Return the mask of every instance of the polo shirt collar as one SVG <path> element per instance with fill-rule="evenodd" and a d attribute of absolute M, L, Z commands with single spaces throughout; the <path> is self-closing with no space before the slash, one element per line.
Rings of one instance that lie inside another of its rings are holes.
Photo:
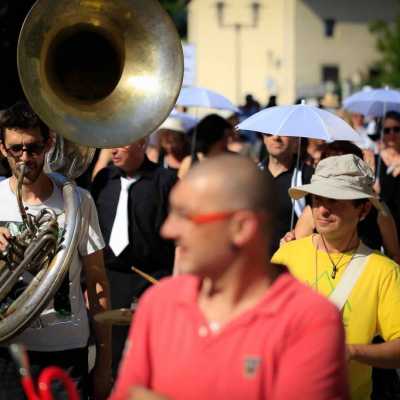
<path fill-rule="evenodd" d="M 289 300 L 292 294 L 290 288 L 293 278 L 285 266 L 278 266 L 282 268 L 282 271 L 255 307 L 251 310 L 249 310 L 249 315 L 253 316 L 260 315 L 273 315 L 277 314 L 284 304 Z M 197 299 L 201 284 L 201 279 L 192 275 L 181 287 L 181 289 L 176 301 L 181 305 L 188 306 L 197 305 Z"/>

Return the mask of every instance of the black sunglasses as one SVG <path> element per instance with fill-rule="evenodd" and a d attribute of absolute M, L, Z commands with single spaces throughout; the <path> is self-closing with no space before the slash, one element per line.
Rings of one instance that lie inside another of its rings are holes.
<path fill-rule="evenodd" d="M 32 143 L 29 143 L 25 145 L 21 144 L 15 144 L 5 148 L 8 154 L 9 154 L 14 157 L 18 157 L 22 156 L 23 152 L 26 151 L 28 155 L 32 156 L 36 156 L 42 153 L 46 146 L 46 144 L 41 142 L 36 142 Z"/>
<path fill-rule="evenodd" d="M 400 126 L 396 126 L 394 127 L 388 127 L 384 128 L 384 134 L 389 134 L 391 132 L 396 133 L 400 133 Z"/>

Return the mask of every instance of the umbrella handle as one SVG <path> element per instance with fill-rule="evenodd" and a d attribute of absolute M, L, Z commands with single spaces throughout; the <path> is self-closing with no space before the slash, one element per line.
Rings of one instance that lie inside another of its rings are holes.
<path fill-rule="evenodd" d="M 33 381 L 31 376 L 23 376 L 21 379 L 21 384 L 26 395 L 28 400 L 42 400 L 38 396 L 35 389 Z"/>
<path fill-rule="evenodd" d="M 383 141 L 384 129 L 384 123 L 386 112 L 386 102 L 384 102 L 383 105 L 383 114 L 381 122 L 381 126 L 379 142 L 379 148 L 380 146 L 379 153 L 377 162 L 376 173 L 376 180 L 378 180 L 379 182 L 382 165 L 382 159 L 381 154 Z"/>
<path fill-rule="evenodd" d="M 197 151 L 196 153 L 197 135 L 197 125 L 196 125 L 193 130 L 193 132 L 191 140 L 191 166 L 193 166 L 198 160 Z"/>
<path fill-rule="evenodd" d="M 51 366 L 44 369 L 39 377 L 38 383 L 39 397 L 40 400 L 55 400 L 51 392 L 51 385 L 52 381 L 57 380 L 61 381 L 67 393 L 68 400 L 79 400 L 79 396 L 74 382 L 65 371 L 60 368 L 55 366 Z"/>
<path fill-rule="evenodd" d="M 51 382 L 54 380 L 60 380 L 64 386 L 68 395 L 68 400 L 79 400 L 79 396 L 74 383 L 67 373 L 60 368 L 55 366 L 47 367 L 41 372 L 38 382 L 38 393 L 36 390 L 30 371 L 29 359 L 25 349 L 22 345 L 16 344 L 12 344 L 10 347 L 11 354 L 18 367 L 18 370 L 21 376 L 21 384 L 28 399 L 31 400 L 55 400 L 51 392 Z"/>
<path fill-rule="evenodd" d="M 297 175 L 300 167 L 300 163 L 301 143 L 301 137 L 299 137 L 298 140 L 298 148 L 296 162 L 295 168 L 293 173 L 296 174 L 294 178 L 294 182 L 297 182 Z M 293 198 L 292 203 L 291 218 L 290 227 L 290 231 L 292 231 L 294 227 L 295 204 L 295 201 Z"/>

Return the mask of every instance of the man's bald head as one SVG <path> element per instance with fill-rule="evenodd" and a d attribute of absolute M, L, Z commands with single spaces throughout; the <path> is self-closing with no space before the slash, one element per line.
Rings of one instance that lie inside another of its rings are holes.
<path fill-rule="evenodd" d="M 188 183 L 200 189 L 204 188 L 209 196 L 210 202 L 209 206 L 215 209 L 227 210 L 232 209 L 247 209 L 259 212 L 263 211 L 273 215 L 273 180 L 266 174 L 258 169 L 254 162 L 248 158 L 237 155 L 224 154 L 219 156 L 213 157 L 203 161 L 197 164 L 192 168 L 184 179 Z"/>
<path fill-rule="evenodd" d="M 170 197 L 170 212 L 161 230 L 162 237 L 174 240 L 179 247 L 179 262 L 186 273 L 192 273 L 204 276 L 216 276 L 224 273 L 234 264 L 238 266 L 246 259 L 260 258 L 265 262 L 269 259 L 269 242 L 274 214 L 272 197 L 274 193 L 271 180 L 268 175 L 259 170 L 251 160 L 238 155 L 220 155 L 199 162 L 189 172 L 172 190 Z"/>

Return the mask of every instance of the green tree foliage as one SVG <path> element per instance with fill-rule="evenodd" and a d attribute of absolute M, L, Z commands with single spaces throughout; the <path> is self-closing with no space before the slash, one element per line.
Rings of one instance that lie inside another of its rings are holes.
<path fill-rule="evenodd" d="M 392 87 L 400 87 L 400 12 L 391 24 L 384 21 L 376 21 L 370 24 L 370 31 L 376 36 L 377 40 L 376 45 L 381 57 L 375 66 L 379 72 L 371 82 L 374 85 L 389 85 Z"/>
<path fill-rule="evenodd" d="M 187 33 L 187 6 L 188 0 L 160 0 L 160 3 L 169 14 L 173 20 L 181 37 L 186 39 Z"/>

